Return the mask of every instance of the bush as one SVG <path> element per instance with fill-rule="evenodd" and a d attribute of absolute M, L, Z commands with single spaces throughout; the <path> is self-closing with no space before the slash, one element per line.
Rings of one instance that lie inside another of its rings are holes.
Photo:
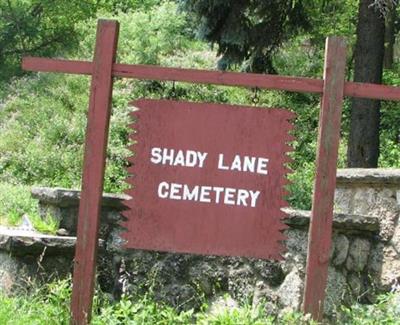
<path fill-rule="evenodd" d="M 69 187 L 80 187 L 84 137 L 89 88 L 88 79 L 81 76 L 71 76 L 48 74 L 39 74 L 35 77 L 15 80 L 7 89 L 8 96 L 1 102 L 0 119 L 0 181 L 24 184 Z M 184 27 L 185 17 L 177 12 L 175 4 L 167 2 L 155 8 L 151 13 L 135 12 L 119 15 L 122 25 L 119 49 L 119 58 L 132 63 L 160 63 L 163 57 L 178 53 L 182 62 L 182 52 L 191 45 L 197 52 L 201 47 L 188 39 Z M 142 97 L 147 87 L 145 83 L 125 81 L 115 82 L 107 166 L 105 181 L 105 192 L 120 192 L 124 187 L 126 156 L 130 153 L 127 149 L 128 140 L 129 108 L 127 104 L 133 98 Z M 95 20 L 89 24 L 80 26 L 81 35 L 84 35 L 78 55 L 90 58 L 94 42 Z"/>

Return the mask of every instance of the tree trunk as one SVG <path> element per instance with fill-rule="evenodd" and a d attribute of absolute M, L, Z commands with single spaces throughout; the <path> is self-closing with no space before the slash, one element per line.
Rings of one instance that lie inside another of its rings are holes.
<path fill-rule="evenodd" d="M 396 9 L 397 8 L 393 5 L 392 4 L 386 16 L 385 21 L 385 40 L 384 63 L 384 68 L 389 69 L 393 68 L 394 54 L 395 32 Z"/>
<path fill-rule="evenodd" d="M 384 18 L 377 8 L 373 6 L 374 0 L 360 0 L 358 16 L 357 33 L 357 38 L 354 56 L 355 60 L 354 71 L 354 81 L 358 82 L 381 83 L 384 52 L 384 41 L 385 27 Z M 357 98 L 353 98 L 351 107 L 350 128 L 350 134 L 348 146 L 348 167 L 372 168 L 377 167 L 379 152 L 379 134 L 380 112 L 380 102 L 373 100 Z"/>

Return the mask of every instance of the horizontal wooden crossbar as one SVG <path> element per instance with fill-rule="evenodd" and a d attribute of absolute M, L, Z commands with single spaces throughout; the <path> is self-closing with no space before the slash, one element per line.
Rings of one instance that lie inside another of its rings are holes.
<path fill-rule="evenodd" d="M 322 94 L 323 90 L 323 80 L 312 78 L 271 75 L 249 73 L 227 72 L 204 70 L 173 68 L 162 67 L 150 65 L 131 65 L 114 63 L 112 73 L 114 77 L 133 78 L 151 80 L 176 81 L 196 83 L 225 85 L 226 86 L 241 86 L 309 93 L 317 93 Z M 55 72 L 75 74 L 92 75 L 92 63 L 88 61 L 80 61 L 53 59 L 30 57 L 23 58 L 22 66 L 24 70 L 48 72 Z M 398 87 L 377 84 L 350 82 L 345 82 L 344 91 L 344 96 L 367 98 L 371 99 L 400 100 L 400 88 Z"/>

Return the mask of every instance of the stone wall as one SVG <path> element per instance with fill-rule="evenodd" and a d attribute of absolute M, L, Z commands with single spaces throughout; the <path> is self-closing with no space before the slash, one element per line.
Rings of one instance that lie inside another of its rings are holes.
<path fill-rule="evenodd" d="M 347 214 L 359 214 L 378 218 L 379 222 L 379 232 L 369 248 L 369 258 L 367 268 L 369 274 L 374 281 L 374 286 L 379 290 L 389 290 L 392 286 L 400 281 L 400 222 L 399 218 L 400 212 L 400 169 L 346 169 L 338 171 L 335 205 L 335 210 Z"/>
<path fill-rule="evenodd" d="M 76 239 L 75 237 L 64 237 L 44 235 L 31 230 L 9 229 L 4 227 L 0 227 L 0 290 L 8 294 L 17 291 L 26 291 L 39 282 L 46 281 L 56 278 L 65 277 L 69 275 L 72 269 L 71 262 L 73 258 Z"/>
<path fill-rule="evenodd" d="M 245 302 L 255 304 L 262 300 L 267 302 L 268 312 L 278 312 L 286 308 L 300 309 L 303 292 L 310 212 L 288 209 L 286 223 L 290 226 L 286 231 L 287 238 L 285 260 L 281 262 L 275 262 L 243 258 L 230 258 L 181 254 L 160 253 L 121 249 L 121 239 L 119 235 L 122 230 L 118 225 L 124 195 L 104 195 L 101 228 L 101 250 L 98 266 L 98 281 L 103 288 L 117 297 L 124 292 L 134 295 L 150 290 L 157 299 L 165 301 L 179 309 L 197 308 L 205 301 L 218 303 L 227 293 L 235 303 Z M 400 279 L 399 248 L 400 170 L 339 170 L 338 175 L 333 234 L 333 244 L 330 261 L 325 313 L 332 315 L 341 303 L 350 303 L 356 299 L 363 302 L 373 302 L 377 293 L 389 289 Z M 23 256 L 29 255 L 32 261 L 40 259 L 41 264 L 50 265 L 60 256 L 71 262 L 71 249 L 59 244 L 59 250 L 45 248 L 55 241 L 71 240 L 75 234 L 79 192 L 61 189 L 37 188 L 32 191 L 32 195 L 39 200 L 39 210 L 44 217 L 48 212 L 60 219 L 61 233 L 72 237 L 55 237 L 56 239 L 37 239 L 34 235 L 18 237 L 0 232 L 0 260 L 17 261 L 14 268 L 5 266 L 14 263 L 0 263 L 0 282 L 8 279 L 24 268 Z M 27 249 L 36 241 L 41 242 L 41 249 Z M 27 276 L 34 277 L 35 271 L 26 271 Z M 62 264 L 62 270 L 71 269 Z"/>

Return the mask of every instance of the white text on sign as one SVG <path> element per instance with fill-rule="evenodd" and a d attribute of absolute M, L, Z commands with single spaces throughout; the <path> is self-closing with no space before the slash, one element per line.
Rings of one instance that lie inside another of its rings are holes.
<path fill-rule="evenodd" d="M 177 183 L 170 183 L 163 181 L 158 184 L 157 193 L 158 197 L 162 199 L 193 201 L 218 204 L 233 205 L 255 208 L 260 195 L 260 191 L 244 189 L 238 189 L 227 187 L 200 185 L 191 186 L 187 184 Z M 204 168 L 208 153 L 192 150 L 177 150 L 165 148 L 152 147 L 150 161 L 154 164 L 183 167 Z M 218 163 L 216 168 L 222 171 L 232 171 L 254 173 L 264 175 L 268 175 L 268 165 L 269 159 L 264 157 L 241 156 L 237 153 L 231 161 L 227 161 L 221 152 L 218 156 Z"/>

